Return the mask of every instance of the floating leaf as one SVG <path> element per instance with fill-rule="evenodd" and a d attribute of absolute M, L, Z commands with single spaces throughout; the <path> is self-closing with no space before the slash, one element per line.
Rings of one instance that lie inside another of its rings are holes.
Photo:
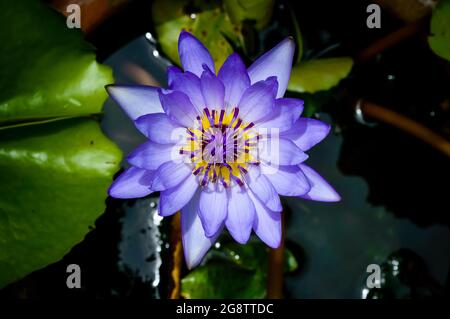
<path fill-rule="evenodd" d="M 261 29 L 267 25 L 270 20 L 272 16 L 273 8 L 274 4 L 274 0 L 223 0 L 224 6 L 227 13 L 230 17 L 232 22 L 236 24 L 239 24 L 247 20 L 254 21 L 257 29 Z"/>
<path fill-rule="evenodd" d="M 66 118 L 100 112 L 106 95 L 103 85 L 112 82 L 111 69 L 97 63 L 91 47 L 85 42 L 79 30 L 66 28 L 65 18 L 39 1 L 16 0 L 13 6 L 4 1 L 0 2 L 0 36 L 3 48 L 0 54 L 0 246 L 0 287 L 60 258 L 88 232 L 88 228 L 103 211 L 107 188 L 122 159 L 120 150 L 102 134 L 99 124 L 95 120 Z"/>
<path fill-rule="evenodd" d="M 305 92 L 312 93 L 323 90 L 327 90 L 338 84 L 340 80 L 346 77 L 349 73 L 353 64 L 353 60 L 348 57 L 341 57 L 337 58 L 328 58 L 304 61 L 298 64 L 293 67 L 290 80 L 288 86 L 288 90 L 301 93 Z"/>
<path fill-rule="evenodd" d="M 175 63 L 180 64 L 178 54 L 178 39 L 180 32 L 184 29 L 194 34 L 209 50 L 214 60 L 217 70 L 221 66 L 227 57 L 234 51 L 233 46 L 240 45 L 242 36 L 238 25 L 234 25 L 228 16 L 220 7 L 212 8 L 209 6 L 202 6 L 194 13 L 189 13 L 185 11 L 186 1 L 180 1 L 169 2 L 165 0 L 154 1 L 152 13 L 156 24 L 155 28 L 159 42 L 165 54 Z M 204 7 L 208 8 L 202 11 Z"/>
<path fill-rule="evenodd" d="M 13 5 L 7 1 L 0 1 L 0 39 L 2 39 L 2 49 L 0 53 L 0 122 L 20 121 L 65 116 L 83 115 L 100 112 L 106 96 L 104 86 L 112 81 L 112 73 L 109 67 L 101 65 L 96 62 L 92 47 L 84 41 L 82 33 L 77 29 L 67 29 L 64 17 L 41 3 L 41 1 L 16 0 Z"/>
<path fill-rule="evenodd" d="M 195 269 L 182 279 L 182 295 L 186 298 L 264 298 L 266 294 L 268 260 L 267 247 L 260 242 L 253 241 L 245 245 L 241 245 L 234 243 L 227 243 L 219 250 L 213 250 L 208 253 L 206 264 Z M 288 250 L 286 250 L 285 267 L 285 272 L 291 272 L 297 269 L 298 264 L 293 254 Z"/>
<path fill-rule="evenodd" d="M 107 188 L 112 180 L 112 176 L 118 169 L 121 159 L 121 151 L 102 134 L 99 124 L 95 121 L 86 119 L 70 119 L 55 122 L 8 129 L 0 131 L 0 287 L 52 262 L 56 261 L 69 251 L 71 247 L 81 240 L 95 220 L 103 211 Z"/>
<path fill-rule="evenodd" d="M 434 10 L 432 15 L 431 22 L 430 30 L 432 35 L 428 37 L 428 41 L 430 46 L 434 53 L 441 57 L 445 59 L 450 60 L 450 0 L 442 0 Z"/>

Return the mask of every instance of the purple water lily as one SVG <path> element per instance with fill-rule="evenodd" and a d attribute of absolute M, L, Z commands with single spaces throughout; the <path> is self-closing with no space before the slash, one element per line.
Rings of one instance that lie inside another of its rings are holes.
<path fill-rule="evenodd" d="M 300 197 L 305 199 L 329 202 L 340 201 L 339 195 L 318 173 L 303 163 L 307 158 L 306 151 L 326 137 L 330 129 L 329 125 L 318 120 L 300 117 L 303 107 L 303 100 L 283 97 L 289 81 L 294 51 L 294 41 L 289 37 L 256 60 L 248 69 L 237 54 L 231 54 L 217 73 L 211 56 L 207 49 L 190 33 L 184 31 L 180 34 L 178 46 L 180 60 L 185 72 L 175 67 L 168 67 L 168 89 L 145 86 L 107 86 L 110 96 L 119 104 L 135 123 L 137 128 L 150 140 L 140 146 L 127 157 L 130 167 L 116 179 L 109 189 L 110 196 L 117 198 L 139 198 L 156 191 L 160 192 L 159 215 L 168 216 L 181 210 L 182 236 L 186 262 L 189 268 L 197 265 L 225 227 L 236 241 L 243 244 L 247 242 L 253 230 L 268 246 L 275 248 L 281 244 L 281 205 L 279 195 Z"/>

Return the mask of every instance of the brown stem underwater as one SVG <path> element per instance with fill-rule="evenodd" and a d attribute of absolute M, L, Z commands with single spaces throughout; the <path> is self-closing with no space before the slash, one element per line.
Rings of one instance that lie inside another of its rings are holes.
<path fill-rule="evenodd" d="M 394 126 L 406 132 L 427 143 L 444 154 L 450 157 L 450 141 L 423 125 L 407 117 L 382 106 L 367 101 L 361 100 L 360 102 L 362 113 L 366 116 Z"/>
<path fill-rule="evenodd" d="M 282 237 L 280 247 L 276 249 L 269 249 L 268 260 L 267 290 L 267 298 L 272 299 L 279 299 L 283 298 L 284 267 L 285 249 L 285 215 L 282 211 L 281 215 L 282 221 Z"/>

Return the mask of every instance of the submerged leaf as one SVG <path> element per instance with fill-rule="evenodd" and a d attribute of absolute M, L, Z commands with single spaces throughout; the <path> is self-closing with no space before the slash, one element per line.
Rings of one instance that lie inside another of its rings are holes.
<path fill-rule="evenodd" d="M 434 10 L 431 20 L 431 24 L 430 29 L 432 35 L 428 37 L 428 41 L 430 46 L 434 53 L 441 57 L 445 59 L 450 60 L 450 0 L 442 0 Z"/>
<path fill-rule="evenodd" d="M 7 1 L 0 1 L 0 39 L 2 39 L 2 49 L 0 53 L 0 122 L 6 122 L 78 115 L 83 115 L 100 112 L 106 96 L 104 86 L 112 81 L 112 73 L 109 67 L 98 64 L 95 59 L 93 48 L 83 40 L 83 34 L 77 29 L 69 29 L 66 25 L 65 17 L 38 1 L 16 0 L 13 5 Z"/>
<path fill-rule="evenodd" d="M 1 130 L 0 138 L 0 287 L 7 283 L 18 279 L 30 272 L 56 261 L 69 251 L 72 246 L 81 241 L 97 217 L 104 211 L 107 186 L 111 183 L 113 174 L 118 170 L 121 159 L 121 151 L 102 134 L 99 124 L 95 121 L 86 119 L 70 119 L 55 122 Z"/>
<path fill-rule="evenodd" d="M 232 46 L 239 46 L 242 38 L 240 28 L 238 25 L 233 24 L 228 16 L 220 7 L 202 6 L 190 13 L 186 10 L 187 1 L 176 1 L 168 3 L 166 0 L 159 0 L 154 3 L 152 13 L 156 25 L 155 27 L 159 42 L 165 54 L 175 63 L 180 64 L 178 54 L 178 38 L 181 31 L 186 30 L 190 32 L 198 38 L 209 50 L 215 63 L 217 70 L 221 66 L 227 57 L 234 51 Z"/>
<path fill-rule="evenodd" d="M 182 296 L 189 299 L 202 298 L 264 298 L 266 294 L 268 259 L 267 246 L 260 242 L 252 241 L 245 245 L 241 245 L 234 243 L 227 243 L 219 250 L 213 250 L 208 253 L 206 260 L 206 264 L 195 269 L 182 279 Z M 286 248 L 285 269 L 285 273 L 294 272 L 298 267 L 298 263 L 294 255 Z"/>
<path fill-rule="evenodd" d="M 246 20 L 254 22 L 257 29 L 261 29 L 267 25 L 270 20 L 272 16 L 273 8 L 274 4 L 274 0 L 224 0 L 224 6 L 233 23 L 239 24 Z"/>
<path fill-rule="evenodd" d="M 338 84 L 340 80 L 344 79 L 349 74 L 353 64 L 353 60 L 348 57 L 341 57 L 337 58 L 328 58 L 313 60 L 303 61 L 293 67 L 290 80 L 288 86 L 288 90 L 301 93 L 305 92 L 312 93 L 323 90 L 327 90 Z"/>

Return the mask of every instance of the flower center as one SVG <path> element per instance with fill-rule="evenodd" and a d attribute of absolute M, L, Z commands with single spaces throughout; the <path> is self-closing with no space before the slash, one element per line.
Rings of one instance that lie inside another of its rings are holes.
<path fill-rule="evenodd" d="M 212 110 L 205 108 L 202 115 L 197 117 L 197 121 L 195 127 L 187 129 L 187 143 L 181 148 L 180 153 L 188 155 L 191 161 L 194 165 L 193 174 L 200 176 L 200 182 L 202 186 L 207 186 L 209 182 L 216 183 L 220 183 L 225 187 L 229 187 L 233 181 L 242 187 L 243 183 L 243 177 L 247 172 L 248 164 L 258 164 L 251 153 L 251 148 L 256 148 L 259 136 L 253 128 L 255 124 L 243 122 L 239 117 L 239 109 L 235 108 L 230 112 L 226 114 L 225 110 Z"/>

